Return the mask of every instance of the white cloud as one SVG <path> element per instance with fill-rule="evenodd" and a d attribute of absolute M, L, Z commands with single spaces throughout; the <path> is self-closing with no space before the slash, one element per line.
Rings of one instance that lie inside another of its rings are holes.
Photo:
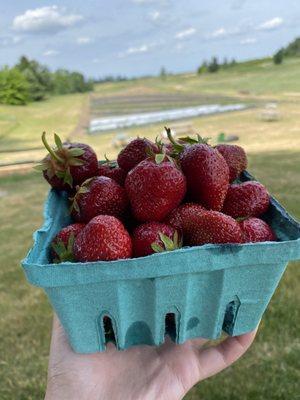
<path fill-rule="evenodd" d="M 264 22 L 257 27 L 258 30 L 270 30 L 275 29 L 279 27 L 283 24 L 283 19 L 280 17 L 275 17 L 275 18 L 268 20 Z"/>
<path fill-rule="evenodd" d="M 221 27 L 223 28 L 220 28 L 211 33 L 210 37 L 214 38 L 223 37 L 228 35 L 228 33 L 225 29 L 225 28 Z"/>
<path fill-rule="evenodd" d="M 13 21 L 13 28 L 15 31 L 31 33 L 53 33 L 70 27 L 83 20 L 83 18 L 81 15 L 73 14 L 67 14 L 65 8 L 60 8 L 55 5 L 33 9 L 29 9 L 23 14 L 16 16 Z"/>
<path fill-rule="evenodd" d="M 119 53 L 119 57 L 123 57 L 137 54 L 141 53 L 145 53 L 149 51 L 149 45 L 143 44 L 143 45 L 136 47 L 129 47 L 126 51 Z"/>
<path fill-rule="evenodd" d="M 78 37 L 76 41 L 77 43 L 78 44 L 83 45 L 87 44 L 92 43 L 92 39 L 89 37 Z"/>
<path fill-rule="evenodd" d="M 118 53 L 118 57 L 121 58 L 129 56 L 133 56 L 137 54 L 139 54 L 146 53 L 163 44 L 164 42 L 162 39 L 161 41 L 149 43 L 150 44 L 143 44 L 139 46 L 132 46 L 126 49 L 125 51 L 121 52 Z"/>
<path fill-rule="evenodd" d="M 193 35 L 196 33 L 196 29 L 192 27 L 191 27 L 187 29 L 176 33 L 175 38 L 178 39 L 184 39 Z"/>
<path fill-rule="evenodd" d="M 240 44 L 244 45 L 248 45 L 253 44 L 257 42 L 257 39 L 255 38 L 246 38 L 241 40 L 240 39 Z"/>
<path fill-rule="evenodd" d="M 206 35 L 206 38 L 211 40 L 212 39 L 221 39 L 236 35 L 238 35 L 245 29 L 243 29 L 240 27 L 235 27 L 231 29 L 227 29 L 223 27 L 220 27 L 211 33 Z"/>
<path fill-rule="evenodd" d="M 155 21 L 159 19 L 161 17 L 161 13 L 159 11 L 155 10 L 156 11 L 150 12 L 149 16 L 151 20 Z"/>
<path fill-rule="evenodd" d="M 59 51 L 51 49 L 48 50 L 43 53 L 43 56 L 49 57 L 58 55 L 59 53 Z"/>

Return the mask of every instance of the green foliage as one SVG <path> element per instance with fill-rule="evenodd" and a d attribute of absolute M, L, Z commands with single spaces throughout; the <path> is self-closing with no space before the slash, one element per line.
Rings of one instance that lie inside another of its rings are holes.
<path fill-rule="evenodd" d="M 207 71 L 207 63 L 205 60 L 199 67 L 197 71 L 198 74 L 206 73 Z"/>
<path fill-rule="evenodd" d="M 282 63 L 284 54 L 284 50 L 282 49 L 279 50 L 279 51 L 274 54 L 273 59 L 274 64 L 276 64 L 277 65 Z"/>
<path fill-rule="evenodd" d="M 274 64 L 278 65 L 282 63 L 284 58 L 287 57 L 295 57 L 300 56 L 300 37 L 298 38 L 297 38 L 293 41 L 286 47 L 279 50 L 274 54 L 273 59 Z"/>
<path fill-rule="evenodd" d="M 219 70 L 220 66 L 218 62 L 218 59 L 215 57 L 213 57 L 211 61 L 208 65 L 208 72 L 213 73 L 217 72 Z"/>
<path fill-rule="evenodd" d="M 17 105 L 26 105 L 30 98 L 29 93 L 29 84 L 25 76 L 16 68 L 10 68 L 6 67 L 0 71 L 0 103 L 4 104 Z"/>
<path fill-rule="evenodd" d="M 219 63 L 217 57 L 213 57 L 210 62 L 204 61 L 199 67 L 197 71 L 198 74 L 202 74 L 208 72 L 212 73 L 216 72 L 220 69 L 227 69 L 236 65 L 237 63 L 234 58 L 230 61 L 225 57 L 223 61 L 223 63 Z"/>
<path fill-rule="evenodd" d="M 284 56 L 300 56 L 300 37 L 298 37 L 292 42 L 284 49 L 283 48 Z"/>
<path fill-rule="evenodd" d="M 46 67 L 33 60 L 29 60 L 23 55 L 13 69 L 6 68 L 2 71 L 1 82 L 1 87 L 0 102 L 7 104 L 25 104 L 29 101 L 39 101 L 44 99 L 51 94 L 58 94 L 81 93 L 93 90 L 93 80 L 86 80 L 82 74 L 78 72 L 71 72 L 61 69 L 53 73 Z"/>
<path fill-rule="evenodd" d="M 53 79 L 54 93 L 59 94 L 75 93 L 77 92 L 81 93 L 93 90 L 93 82 L 90 80 L 85 80 L 83 74 L 76 72 L 70 72 L 64 69 L 58 69 L 53 75 Z"/>
<path fill-rule="evenodd" d="M 167 76 L 167 72 L 165 68 L 166 67 L 161 67 L 160 73 L 159 75 L 161 79 L 165 79 Z"/>
<path fill-rule="evenodd" d="M 47 67 L 44 66 L 33 60 L 28 60 L 24 55 L 20 59 L 18 64 L 16 64 L 16 68 L 22 72 L 26 78 L 29 84 L 29 90 L 30 100 L 34 101 L 38 101 L 42 100 L 46 97 L 47 93 L 51 92 L 53 88 L 52 77 L 50 72 Z"/>

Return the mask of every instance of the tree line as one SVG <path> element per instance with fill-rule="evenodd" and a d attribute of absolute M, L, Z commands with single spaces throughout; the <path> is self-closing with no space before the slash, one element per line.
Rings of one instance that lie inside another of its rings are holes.
<path fill-rule="evenodd" d="M 238 63 L 233 58 L 230 62 L 225 58 L 223 62 L 220 62 L 217 57 L 212 57 L 209 61 L 205 61 L 201 64 L 197 70 L 198 74 L 207 73 L 205 72 L 213 73 L 217 72 L 222 69 L 226 69 L 234 66 Z M 285 57 L 295 57 L 300 56 L 300 36 L 286 46 L 278 50 L 273 56 L 273 62 L 277 65 L 283 62 Z"/>
<path fill-rule="evenodd" d="M 283 61 L 285 57 L 295 57 L 300 56 L 300 37 L 298 38 L 297 38 L 293 41 L 287 46 L 280 49 L 274 54 L 273 59 L 274 64 L 281 64 Z"/>
<path fill-rule="evenodd" d="M 4 104 L 19 105 L 24 105 L 30 102 L 43 100 L 53 94 L 59 95 L 71 93 L 80 93 L 93 90 L 93 80 L 86 79 L 82 73 L 69 71 L 65 69 L 59 69 L 53 72 L 43 65 L 34 60 L 30 60 L 23 55 L 15 66 L 11 67 L 5 66 L 0 72 L 0 103 Z"/>
<path fill-rule="evenodd" d="M 221 69 L 226 69 L 235 66 L 237 63 L 235 59 L 230 60 L 230 61 L 225 58 L 222 63 L 219 61 L 217 57 L 213 56 L 210 61 L 206 61 L 206 60 L 199 66 L 198 71 L 197 69 L 198 74 L 207 73 L 205 72 L 213 73 L 217 72 Z"/>

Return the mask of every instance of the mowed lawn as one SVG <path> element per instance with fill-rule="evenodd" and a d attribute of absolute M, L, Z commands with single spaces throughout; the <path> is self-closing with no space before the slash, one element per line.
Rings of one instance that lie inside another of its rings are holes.
<path fill-rule="evenodd" d="M 32 242 L 31 235 L 42 223 L 43 201 L 48 188 L 37 172 L 24 175 L 13 175 L 0 178 L 0 353 L 0 400 L 26 400 L 43 398 L 45 387 L 51 324 L 51 309 L 44 294 L 40 289 L 28 286 L 19 264 Z M 298 104 L 300 74 L 292 61 L 285 66 L 267 68 L 255 65 L 247 71 L 226 72 L 203 78 L 203 91 L 239 96 L 252 96 L 260 100 L 264 98 L 278 100 L 281 119 L 277 122 L 263 122 L 260 118 L 261 108 L 255 108 L 239 113 L 232 113 L 193 119 L 193 125 L 205 136 L 211 136 L 214 143 L 220 130 L 239 135 L 239 142 L 249 153 L 249 170 L 258 177 L 295 217 L 300 218 L 300 110 Z M 300 283 L 300 262 L 293 262 L 289 266 L 262 321 L 256 341 L 245 357 L 232 367 L 217 376 L 199 384 L 186 396 L 186 400 L 266 400 L 292 400 L 300 398 L 300 335 Z M 79 96 L 75 102 L 64 97 L 48 100 L 48 113 L 45 103 L 33 106 L 44 110 L 45 124 L 51 120 L 49 131 L 56 130 L 55 119 L 62 128 L 65 123 L 65 136 L 74 128 L 80 113 L 80 107 L 87 99 Z M 166 85 L 174 86 L 181 85 L 178 90 L 194 90 L 191 80 L 200 79 L 193 76 L 188 78 L 172 77 L 163 82 L 153 79 L 151 85 L 148 80 L 106 85 L 97 95 L 105 96 L 111 93 L 130 93 L 167 90 Z M 33 113 L 31 104 L 28 108 L 6 108 L 6 116 L 22 111 L 19 122 L 25 128 L 31 124 L 32 130 L 26 128 L 26 136 L 22 142 L 32 146 L 37 144 L 36 120 L 40 113 Z M 87 137 L 87 141 L 95 146 L 100 158 L 106 152 L 111 158 L 116 154 L 110 144 L 112 135 L 108 133 L 94 138 Z M 162 130 L 163 124 L 128 130 L 130 137 L 138 134 L 153 137 Z M 7 145 L 15 144 L 22 135 L 22 129 L 8 137 Z M 74 115 L 68 110 L 65 122 L 61 108 L 66 101 L 70 108 L 73 102 Z M 286 89 L 274 80 L 276 74 L 287 85 Z M 38 129 L 48 129 L 40 119 Z M 243 88 L 249 91 L 248 95 L 239 93 Z M 30 119 L 25 110 L 32 112 Z M 213 80 L 219 81 L 219 87 Z M 55 108 L 55 118 L 52 113 Z"/>

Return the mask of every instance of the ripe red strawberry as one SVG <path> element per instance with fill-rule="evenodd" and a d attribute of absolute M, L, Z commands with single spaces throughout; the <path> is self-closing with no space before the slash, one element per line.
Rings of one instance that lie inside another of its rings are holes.
<path fill-rule="evenodd" d="M 81 223 L 75 223 L 65 227 L 56 235 L 52 241 L 51 246 L 51 255 L 54 262 L 57 263 L 68 261 L 74 261 L 73 248 L 74 241 L 76 237 L 79 233 L 84 228 L 85 224 Z"/>
<path fill-rule="evenodd" d="M 242 234 L 240 226 L 238 222 L 229 216 L 217 211 L 207 211 L 195 216 L 193 226 L 189 229 L 188 234 L 188 244 L 191 246 L 201 245 L 209 243 L 217 244 L 234 243 L 242 243 Z"/>
<path fill-rule="evenodd" d="M 167 217 L 165 221 L 168 224 L 181 231 L 184 235 L 186 231 L 193 223 L 195 215 L 202 214 L 206 209 L 200 205 L 195 203 L 187 203 L 181 205 L 172 211 Z"/>
<path fill-rule="evenodd" d="M 91 220 L 77 236 L 74 243 L 74 255 L 76 260 L 82 262 L 103 260 L 104 261 L 110 261 L 120 259 L 130 258 L 132 253 L 132 244 L 130 236 L 121 222 L 115 217 L 107 215 L 98 215 Z"/>
<path fill-rule="evenodd" d="M 124 186 L 125 181 L 127 174 L 127 172 L 121 168 L 116 165 L 113 165 L 113 163 L 109 162 L 101 164 L 100 163 L 98 170 L 98 176 L 106 176 L 110 178 L 115 180 L 116 182 L 122 186 Z"/>
<path fill-rule="evenodd" d="M 256 217 L 266 212 L 269 206 L 269 195 L 265 187 L 261 184 L 257 182 L 253 181 L 250 181 L 239 184 L 233 184 L 229 187 L 223 208 L 222 212 L 231 216 L 234 218 L 241 218 Z"/>
<path fill-rule="evenodd" d="M 101 214 L 104 215 L 122 216 L 125 212 L 128 204 L 128 201 L 125 189 L 112 179 L 107 177 L 101 176 L 88 179 L 78 189 L 73 199 L 72 208 L 72 215 L 75 221 L 84 222 L 88 222 L 94 217 Z"/>
<path fill-rule="evenodd" d="M 193 201 L 201 203 L 208 209 L 221 211 L 229 185 L 229 168 L 223 156 L 215 149 L 206 143 L 206 138 L 202 139 L 199 135 L 197 140 L 188 137 L 180 139 L 180 143 L 175 141 L 171 134 L 170 129 L 166 128 L 168 136 L 173 146 L 175 152 L 177 152 L 179 161 L 183 172 L 186 177 L 188 196 Z"/>
<path fill-rule="evenodd" d="M 276 235 L 268 224 L 264 221 L 258 218 L 252 218 L 254 217 L 247 219 L 240 222 L 240 226 L 242 230 L 243 240 L 244 243 L 251 242 L 276 241 Z"/>
<path fill-rule="evenodd" d="M 123 149 L 121 151 L 118 156 L 117 160 L 119 167 L 128 172 L 132 169 L 138 164 L 149 156 L 149 152 L 154 152 L 154 153 L 158 152 L 157 146 L 149 140 L 145 138 L 137 138 L 132 141 Z"/>
<path fill-rule="evenodd" d="M 140 257 L 152 254 L 157 252 L 170 251 L 177 249 L 182 247 L 182 241 L 180 236 L 177 230 L 171 226 L 164 223 L 156 222 L 149 222 L 141 225 L 137 227 L 134 231 L 132 236 L 133 252 L 134 257 Z"/>
<path fill-rule="evenodd" d="M 132 213 L 136 220 L 143 222 L 156 221 L 161 221 L 175 208 L 180 204 L 186 192 L 186 180 L 183 174 L 172 161 L 161 161 L 161 155 L 156 155 L 156 160 L 148 159 L 143 161 L 128 173 L 125 183 L 125 187 L 131 204 Z"/>
<path fill-rule="evenodd" d="M 35 168 L 42 171 L 45 178 L 53 188 L 60 190 L 69 190 L 89 178 L 97 175 L 98 169 L 98 162 L 96 154 L 90 146 L 80 143 L 62 143 L 58 135 L 54 135 L 56 146 L 56 148 L 51 148 L 46 139 L 46 133 L 44 132 L 42 136 L 42 140 L 49 153 L 42 161 L 41 164 L 36 166 Z"/>
<path fill-rule="evenodd" d="M 247 157 L 245 152 L 243 148 L 237 145 L 224 144 L 220 144 L 214 147 L 222 154 L 228 164 L 230 177 L 229 179 L 231 183 L 232 182 L 239 177 L 242 172 L 246 170 L 248 162 L 247 161 Z"/>

